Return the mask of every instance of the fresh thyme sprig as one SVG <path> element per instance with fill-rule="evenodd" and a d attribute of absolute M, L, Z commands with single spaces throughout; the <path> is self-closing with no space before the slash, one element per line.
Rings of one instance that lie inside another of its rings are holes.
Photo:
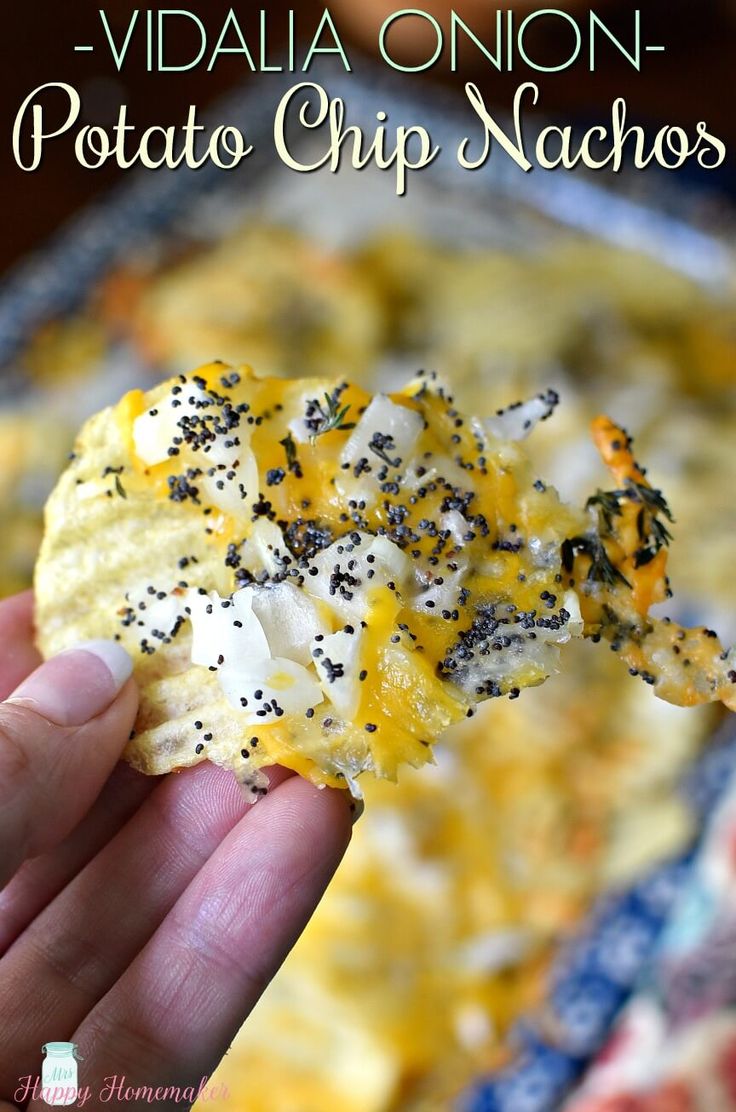
<path fill-rule="evenodd" d="M 620 570 L 613 564 L 600 537 L 594 533 L 590 533 L 583 536 L 577 536 L 563 541 L 561 554 L 563 566 L 568 573 L 572 571 L 576 556 L 582 553 L 590 557 L 590 565 L 586 577 L 588 581 L 600 582 L 612 587 L 619 581 L 631 589 L 631 585 Z"/>
<path fill-rule="evenodd" d="M 286 437 L 278 442 L 284 448 L 286 457 L 287 469 L 291 472 L 298 478 L 302 478 L 302 469 L 297 457 L 296 445 L 291 432 L 288 432 Z"/>
<path fill-rule="evenodd" d="M 674 518 L 668 505 L 660 490 L 629 480 L 627 484 L 626 493 L 636 501 L 640 501 L 654 515 L 662 513 L 672 524 Z"/>
<path fill-rule="evenodd" d="M 318 416 L 318 421 L 314 423 L 309 441 L 313 444 L 319 436 L 334 430 L 340 430 L 347 431 L 355 428 L 355 422 L 346 422 L 345 418 L 350 409 L 350 404 L 340 407 L 339 396 L 324 393 L 325 409 L 316 399 L 311 403 Z"/>
<path fill-rule="evenodd" d="M 641 504 L 641 509 L 637 517 L 637 531 L 642 544 L 634 554 L 634 568 L 646 566 L 654 559 L 661 549 L 669 544 L 672 539 L 672 535 L 665 524 L 660 520 L 658 515 L 663 515 L 669 522 L 673 522 L 674 518 L 665 499 L 660 491 L 629 479 L 624 495 Z"/>
<path fill-rule="evenodd" d="M 622 515 L 617 491 L 604 491 L 597 489 L 596 494 L 587 499 L 586 505 L 586 509 L 595 506 L 598 508 L 600 518 L 607 532 L 611 532 L 613 528 L 613 517 Z"/>
<path fill-rule="evenodd" d="M 660 491 L 645 484 L 628 479 L 624 490 L 604 491 L 599 490 L 586 502 L 586 508 L 597 507 L 599 523 L 598 530 L 601 535 L 611 535 L 614 531 L 614 518 L 622 516 L 621 500 L 628 499 L 640 504 L 641 508 L 637 516 L 637 530 L 641 545 L 633 555 L 634 567 L 638 568 L 649 564 L 663 547 L 667 546 L 673 537 L 659 515 L 663 516 L 670 522 L 675 521 L 665 499 Z"/>

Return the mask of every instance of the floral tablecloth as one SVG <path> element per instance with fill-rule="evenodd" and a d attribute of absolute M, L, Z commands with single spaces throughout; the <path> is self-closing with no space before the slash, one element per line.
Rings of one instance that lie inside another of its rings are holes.
<path fill-rule="evenodd" d="M 664 931 L 643 984 L 626 1005 L 607 1044 L 565 1108 L 565 1112 L 729 1112 L 736 1109 L 736 782 L 732 782 L 711 822 L 690 881 Z"/>

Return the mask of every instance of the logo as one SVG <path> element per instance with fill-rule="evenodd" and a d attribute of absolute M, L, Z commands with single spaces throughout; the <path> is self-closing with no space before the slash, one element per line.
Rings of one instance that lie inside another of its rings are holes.
<path fill-rule="evenodd" d="M 69 1042 L 50 1042 L 41 1047 L 45 1056 L 42 1066 L 40 1098 L 49 1106 L 67 1106 L 76 1102 L 78 1095 L 78 1074 L 77 1061 L 81 1058 L 76 1044 Z"/>
<path fill-rule="evenodd" d="M 150 1085 L 131 1083 L 126 1075 L 116 1074 L 106 1075 L 94 1090 L 89 1084 L 79 1087 L 77 1062 L 83 1060 L 74 1042 L 49 1042 L 42 1047 L 43 1057 L 41 1076 L 25 1075 L 20 1077 L 13 1098 L 19 1106 L 40 1099 L 49 1106 L 60 1107 L 75 1105 L 81 1110 L 92 1100 L 103 1106 L 110 1103 L 135 1104 L 137 1108 L 143 1104 L 182 1104 L 189 1108 L 197 1101 L 227 1101 L 230 1095 L 227 1085 L 218 1081 L 212 1082 L 207 1074 L 202 1077 L 198 1086 L 193 1084 Z"/>

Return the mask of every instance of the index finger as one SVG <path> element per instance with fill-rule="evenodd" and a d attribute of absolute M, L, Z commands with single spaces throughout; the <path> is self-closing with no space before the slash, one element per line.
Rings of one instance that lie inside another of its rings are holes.
<path fill-rule="evenodd" d="M 346 793 L 332 789 L 320 790 L 294 775 L 256 804 L 226 837 L 181 896 L 160 927 L 122 977 L 91 1012 L 72 1037 L 86 1059 L 85 1070 L 92 1092 L 99 1091 L 103 1078 L 111 1074 L 126 1075 L 132 1085 L 194 1087 L 217 1066 L 242 1023 L 311 916 L 350 839 L 351 819 Z"/>

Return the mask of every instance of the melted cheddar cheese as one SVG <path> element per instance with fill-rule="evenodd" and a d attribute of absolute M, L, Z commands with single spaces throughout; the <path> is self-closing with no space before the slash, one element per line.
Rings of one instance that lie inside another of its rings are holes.
<path fill-rule="evenodd" d="M 372 395 L 346 381 L 269 379 L 216 364 L 170 380 L 147 394 L 135 390 L 82 431 L 72 464 L 49 505 L 48 529 L 37 572 L 41 630 L 48 648 L 113 630 L 133 655 L 142 692 L 138 723 L 125 755 L 139 768 L 157 773 L 209 759 L 226 766 L 256 795 L 267 788 L 262 766 L 279 762 L 323 784 L 348 787 L 356 795 L 363 772 L 395 781 L 400 765 L 422 766 L 445 728 L 471 714 L 476 704 L 541 684 L 558 666 L 560 647 L 581 634 L 608 638 L 629 666 L 665 698 L 686 704 L 734 698 L 734 660 L 710 631 L 689 631 L 650 616 L 650 606 L 665 596 L 666 503 L 634 462 L 627 435 L 605 418 L 597 419 L 592 433 L 619 487 L 590 497 L 586 512 L 563 505 L 553 488 L 537 476 L 520 441 L 553 413 L 559 399 L 551 390 L 482 419 L 463 415 L 436 376 L 422 374 L 397 393 Z M 115 568 L 107 597 L 74 623 L 58 602 L 59 570 L 69 562 L 68 533 L 79 529 L 83 514 L 101 560 Z M 154 548 L 146 553 L 120 539 L 149 529 Z"/>

